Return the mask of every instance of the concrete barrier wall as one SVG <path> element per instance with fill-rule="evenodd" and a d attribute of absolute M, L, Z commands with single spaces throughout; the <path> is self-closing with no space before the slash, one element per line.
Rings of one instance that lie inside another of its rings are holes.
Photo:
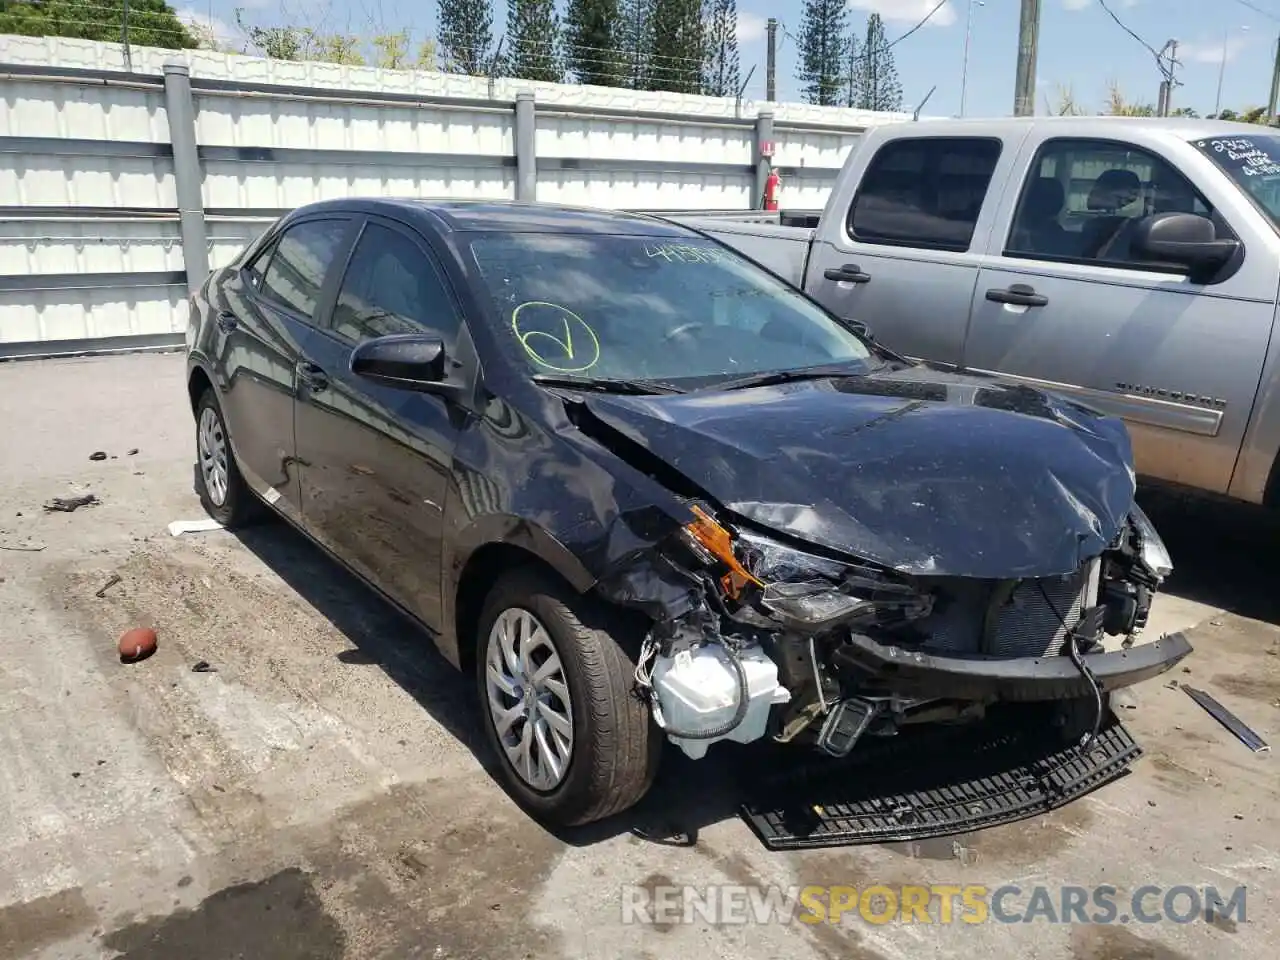
<path fill-rule="evenodd" d="M 263 59 L 205 52 L 133 48 L 129 71 L 119 45 L 77 40 L 0 36 L 0 358 L 174 346 L 182 341 L 187 293 L 283 211 L 314 200 L 359 194 L 525 199 L 624 209 L 722 211 L 756 207 L 770 162 L 783 178 L 784 207 L 821 209 L 846 155 L 867 125 L 908 119 L 900 115 L 673 94 Z"/>

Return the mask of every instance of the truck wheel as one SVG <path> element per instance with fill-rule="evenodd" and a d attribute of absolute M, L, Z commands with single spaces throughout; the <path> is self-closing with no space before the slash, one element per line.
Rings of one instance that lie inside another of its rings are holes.
<path fill-rule="evenodd" d="M 195 408 L 197 459 L 195 487 L 202 504 L 210 516 L 229 530 L 249 524 L 260 515 L 259 502 L 245 482 L 235 462 L 225 421 L 213 390 L 208 388 L 198 400 Z"/>
<path fill-rule="evenodd" d="M 501 577 L 486 599 L 478 625 L 476 674 L 487 737 L 497 755 L 499 775 L 508 792 L 540 821 L 553 826 L 579 825 L 602 819 L 636 804 L 649 789 L 656 773 L 662 741 L 648 707 L 634 692 L 634 661 L 618 640 L 627 632 L 625 620 L 538 570 L 521 569 Z"/>

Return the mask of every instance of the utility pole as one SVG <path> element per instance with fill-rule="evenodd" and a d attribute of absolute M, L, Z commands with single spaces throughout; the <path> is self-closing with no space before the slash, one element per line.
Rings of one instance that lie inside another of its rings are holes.
<path fill-rule="evenodd" d="M 767 23 L 766 98 L 768 102 L 776 102 L 776 69 L 777 35 L 778 22 L 776 18 L 768 18 Z"/>
<path fill-rule="evenodd" d="M 1268 122 L 1273 124 L 1276 120 L 1277 108 L 1277 102 L 1280 97 L 1280 39 L 1277 40 L 1275 61 L 1273 69 L 1273 75 L 1268 104 Z"/>
<path fill-rule="evenodd" d="M 1032 116 L 1035 112 L 1035 85 L 1038 42 L 1038 31 L 1040 19 L 1040 0 L 1021 0 L 1021 9 L 1015 90 L 1014 109 L 1014 116 Z"/>
<path fill-rule="evenodd" d="M 1157 104 L 1157 117 L 1168 117 L 1172 111 L 1172 94 L 1175 83 L 1174 75 L 1177 64 L 1177 54 L 1178 40 L 1169 40 L 1157 57 L 1157 64 L 1161 71 L 1163 76 L 1159 89 Z M 1169 67 L 1164 67 L 1163 58 L 1167 53 L 1169 58 Z"/>

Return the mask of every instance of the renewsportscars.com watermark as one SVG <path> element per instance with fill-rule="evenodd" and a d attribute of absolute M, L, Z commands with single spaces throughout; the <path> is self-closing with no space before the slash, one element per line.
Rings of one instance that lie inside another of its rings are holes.
<path fill-rule="evenodd" d="M 626 886 L 622 892 L 622 923 L 670 925 L 700 922 L 709 924 L 840 923 L 847 918 L 874 924 L 904 923 L 937 924 L 1029 923 L 1088 924 L 1246 922 L 1246 887 L 1240 886 L 1222 892 L 1211 886 L 1142 886 L 1124 894 L 1114 886 L 1003 886 L 933 885 L 812 886 L 768 887 L 742 885 L 684 886 Z"/>

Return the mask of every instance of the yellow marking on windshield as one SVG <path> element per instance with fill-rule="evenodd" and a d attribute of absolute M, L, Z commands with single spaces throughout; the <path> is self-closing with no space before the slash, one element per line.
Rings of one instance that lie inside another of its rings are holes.
<path fill-rule="evenodd" d="M 582 373 L 592 368 L 600 360 L 601 346 L 594 329 L 575 313 L 562 305 L 541 301 L 528 301 L 517 306 L 513 311 L 511 321 L 513 331 L 524 350 L 535 363 L 560 373 Z M 543 329 L 522 329 L 520 314 L 529 307 L 542 307 L 558 313 L 563 332 Z M 579 335 L 576 346 L 574 334 L 575 327 Z M 557 347 L 560 357 L 551 351 Z M 587 334 L 585 343 L 581 337 L 583 333 Z M 581 355 L 576 351 L 582 349 Z"/>

